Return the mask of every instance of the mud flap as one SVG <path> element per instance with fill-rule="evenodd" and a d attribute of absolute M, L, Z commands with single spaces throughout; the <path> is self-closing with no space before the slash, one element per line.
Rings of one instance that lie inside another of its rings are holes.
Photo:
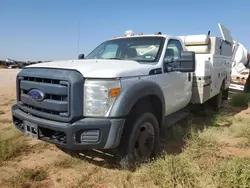
<path fill-rule="evenodd" d="M 223 101 L 224 100 L 228 100 L 229 92 L 229 88 L 228 88 L 224 90 L 223 89 L 222 96 Z"/>

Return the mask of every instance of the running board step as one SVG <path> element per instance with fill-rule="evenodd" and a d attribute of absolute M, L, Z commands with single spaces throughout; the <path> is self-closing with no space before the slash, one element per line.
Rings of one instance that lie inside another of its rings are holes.
<path fill-rule="evenodd" d="M 182 111 L 178 111 L 166 117 L 164 121 L 164 127 L 168 127 L 171 126 L 181 120 L 185 118 L 189 115 L 188 111 L 180 110 Z"/>

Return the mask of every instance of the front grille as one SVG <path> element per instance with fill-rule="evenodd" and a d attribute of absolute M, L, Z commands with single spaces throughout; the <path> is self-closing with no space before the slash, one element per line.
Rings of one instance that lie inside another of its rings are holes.
<path fill-rule="evenodd" d="M 19 74 L 17 79 L 18 83 L 18 103 L 20 108 L 24 111 L 35 116 L 58 121 L 62 121 L 66 122 L 78 117 L 82 115 L 83 85 L 83 77 L 77 72 L 69 70 L 47 69 L 38 69 L 28 68 L 22 70 Z M 45 94 L 44 98 L 41 102 L 37 102 L 33 100 L 29 97 L 28 92 L 32 89 L 37 89 L 41 91 Z M 81 98 L 78 96 L 81 95 Z"/>
<path fill-rule="evenodd" d="M 68 96 L 67 95 L 63 95 L 59 96 L 61 95 L 46 94 L 45 98 L 43 99 L 48 99 L 60 101 L 68 101 Z M 30 91 L 23 89 L 21 91 L 22 94 L 28 95 L 28 92 Z"/>
<path fill-rule="evenodd" d="M 24 107 L 31 109 L 34 111 L 39 112 L 39 111 L 42 112 L 54 115 L 58 115 L 59 117 L 60 113 L 60 112 L 52 110 L 48 110 L 46 109 L 33 106 L 27 104 L 23 104 Z"/>
<path fill-rule="evenodd" d="M 60 80 L 53 79 L 49 79 L 36 77 L 25 77 L 22 79 L 27 81 L 34 82 L 38 82 L 45 83 L 56 84 L 60 84 Z"/>

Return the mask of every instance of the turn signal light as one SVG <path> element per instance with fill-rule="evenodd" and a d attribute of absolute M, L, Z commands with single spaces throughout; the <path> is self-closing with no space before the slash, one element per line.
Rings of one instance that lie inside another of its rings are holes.
<path fill-rule="evenodd" d="M 114 88 L 110 89 L 110 94 L 111 98 L 113 98 L 117 97 L 120 92 L 120 88 Z"/>

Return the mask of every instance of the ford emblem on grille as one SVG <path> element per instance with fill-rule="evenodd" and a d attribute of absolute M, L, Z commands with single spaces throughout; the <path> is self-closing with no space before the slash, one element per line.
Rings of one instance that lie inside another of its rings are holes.
<path fill-rule="evenodd" d="M 37 89 L 33 89 L 29 91 L 28 94 L 31 99 L 38 102 L 42 101 L 44 99 L 45 95 L 43 92 Z"/>

